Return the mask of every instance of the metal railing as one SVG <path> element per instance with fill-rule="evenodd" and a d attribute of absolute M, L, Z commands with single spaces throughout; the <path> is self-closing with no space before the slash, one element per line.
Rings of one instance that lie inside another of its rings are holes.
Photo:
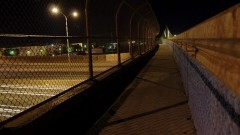
<path fill-rule="evenodd" d="M 115 67 L 119 66 L 124 62 L 131 60 L 147 52 L 155 47 L 155 37 L 158 33 L 159 29 L 158 23 L 147 0 L 141 0 L 136 3 L 127 0 L 117 1 L 106 0 L 105 2 L 94 0 L 70 0 L 65 2 L 53 3 L 49 0 L 43 1 L 35 1 L 19 3 L 18 1 L 5 1 L 0 4 L 4 14 L 0 18 L 1 22 L 5 22 L 0 26 L 0 36 L 0 99 L 0 126 L 2 127 L 6 124 L 18 118 L 24 117 L 24 114 L 34 110 L 37 117 L 65 100 L 82 91 L 87 84 L 86 82 L 94 80 L 95 77 Z M 72 7 L 79 8 L 80 14 L 80 18 L 76 20 L 68 18 L 69 34 L 65 35 L 64 18 L 53 16 L 49 9 L 52 5 L 62 7 L 62 12 L 65 12 Z M 19 8 L 19 4 L 24 7 Z"/>
<path fill-rule="evenodd" d="M 239 82 L 240 76 L 239 72 L 240 66 L 240 61 L 239 57 L 240 51 L 240 36 L 239 32 L 240 20 L 240 3 L 211 18 L 188 30 L 163 42 L 171 46 L 175 58 L 181 72 L 186 94 L 189 100 L 189 105 L 192 113 L 194 124 L 198 134 L 213 134 L 217 133 L 226 134 L 240 134 L 240 115 L 239 106 L 240 102 L 239 98 L 240 92 Z"/>
<path fill-rule="evenodd" d="M 201 23 L 195 27 L 175 37 L 171 38 L 172 41 L 175 42 L 184 49 L 188 53 L 195 58 L 202 64 L 211 72 L 218 78 L 222 81 L 233 91 L 237 94 L 240 95 L 239 79 L 239 75 L 238 70 L 240 66 L 239 63 L 239 59 L 240 55 L 239 50 L 240 35 L 238 31 L 239 29 L 240 20 L 238 19 L 240 15 L 240 5 L 238 4 L 230 8 L 219 14 Z"/>

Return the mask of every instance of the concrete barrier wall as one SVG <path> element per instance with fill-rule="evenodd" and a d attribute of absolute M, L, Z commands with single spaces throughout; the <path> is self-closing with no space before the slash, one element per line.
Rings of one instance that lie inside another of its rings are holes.
<path fill-rule="evenodd" d="M 176 43 L 180 46 L 185 47 L 187 52 L 191 52 L 201 64 L 205 66 L 209 71 L 216 75 L 217 78 L 222 81 L 232 90 L 240 96 L 240 76 L 239 72 L 240 66 L 240 10 L 240 3 L 210 18 L 205 21 L 178 35 L 169 39 Z M 191 48 L 191 50 L 187 50 L 187 48 Z"/>
<path fill-rule="evenodd" d="M 240 25 L 240 3 L 236 5 L 214 16 L 192 28 L 178 35 L 173 39 L 203 39 L 230 38 L 240 38 L 240 31 L 239 33 Z"/>
<path fill-rule="evenodd" d="M 32 63 L 67 63 L 69 59 L 67 55 L 63 56 L 15 56 L 1 57 L 1 59 L 0 60 L 4 62 L 4 61 L 8 62 L 17 63 L 25 63 L 23 62 Z M 77 56 L 70 56 L 70 60 L 73 64 L 74 63 L 88 62 L 88 55 L 79 55 Z M 102 55 L 92 55 L 93 62 L 94 61 L 106 61 L 106 55 L 104 54 L 100 54 Z"/>
<path fill-rule="evenodd" d="M 117 54 L 106 54 L 106 61 L 117 61 L 118 59 L 118 58 Z M 122 62 L 127 60 L 130 59 L 130 53 L 121 53 L 120 56 L 121 54 L 120 58 L 121 56 L 121 60 Z"/>
<path fill-rule="evenodd" d="M 171 42 L 165 41 L 164 43 L 169 45 L 172 48 L 175 59 L 178 65 L 181 72 L 186 94 L 188 96 L 190 109 L 192 114 L 192 118 L 194 122 L 198 135 L 236 135 L 240 134 L 240 97 L 236 95 L 233 91 L 228 88 L 210 72 L 203 66 L 190 56 L 185 53 L 181 47 L 175 45 Z"/>
<path fill-rule="evenodd" d="M 34 63 L 53 63 L 51 62 L 58 63 L 64 63 L 68 62 L 69 58 L 68 60 L 67 54 L 66 56 L 20 56 L 14 57 L 16 56 L 0 57 L 2 58 L 0 60 L 4 62 L 4 61 L 8 62 L 17 63 L 29 62 Z M 94 61 L 117 61 L 118 58 L 117 54 L 99 54 L 97 55 L 92 55 L 93 62 Z M 88 62 L 88 55 L 79 55 L 75 56 L 70 56 L 70 58 L 71 62 L 78 63 L 84 62 Z M 130 59 L 130 54 L 128 53 L 121 53 L 121 60 L 122 62 L 127 60 Z M 1 53 L 0 55 L 1 56 Z"/>

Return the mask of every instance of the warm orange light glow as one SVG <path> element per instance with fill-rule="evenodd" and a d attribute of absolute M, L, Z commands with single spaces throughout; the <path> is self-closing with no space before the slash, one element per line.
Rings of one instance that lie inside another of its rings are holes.
<path fill-rule="evenodd" d="M 78 15 L 78 13 L 77 12 L 73 12 L 72 16 L 73 15 L 75 17 L 79 16 Z"/>
<path fill-rule="evenodd" d="M 52 12 L 56 14 L 60 11 L 57 9 L 59 8 L 55 7 L 53 9 L 52 7 Z"/>

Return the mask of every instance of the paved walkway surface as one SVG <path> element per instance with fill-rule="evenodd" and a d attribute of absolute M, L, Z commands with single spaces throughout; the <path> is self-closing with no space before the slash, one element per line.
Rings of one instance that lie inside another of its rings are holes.
<path fill-rule="evenodd" d="M 126 88 L 124 92 L 117 100 L 104 116 L 104 117 L 99 120 L 94 127 L 88 134 L 111 135 L 196 135 L 195 128 L 192 121 L 191 116 L 188 105 L 188 101 L 185 95 L 179 70 L 175 62 L 170 48 L 166 45 L 160 45 L 159 49 L 155 55 L 148 63 L 138 75 L 132 83 Z"/>

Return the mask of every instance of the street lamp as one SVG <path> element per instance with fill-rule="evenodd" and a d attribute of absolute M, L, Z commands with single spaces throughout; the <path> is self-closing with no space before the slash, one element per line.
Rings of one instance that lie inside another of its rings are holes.
<path fill-rule="evenodd" d="M 65 25 L 67 40 L 67 48 L 68 56 L 69 58 L 69 53 L 70 49 L 69 46 L 68 31 L 68 17 L 70 16 L 77 17 L 78 15 L 79 14 L 75 11 L 76 12 L 72 12 L 72 14 L 66 15 L 64 14 L 60 11 L 59 10 L 57 7 L 53 7 L 51 11 L 53 12 L 51 13 L 58 14 L 59 13 L 63 15 L 65 19 Z"/>

